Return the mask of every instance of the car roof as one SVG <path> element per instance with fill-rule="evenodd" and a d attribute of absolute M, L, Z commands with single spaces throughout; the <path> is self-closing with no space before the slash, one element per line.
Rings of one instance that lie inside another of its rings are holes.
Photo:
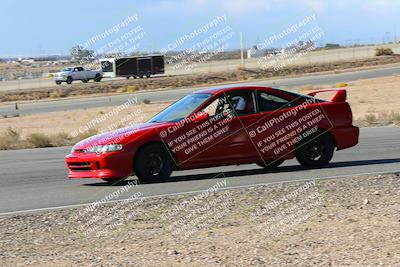
<path fill-rule="evenodd" d="M 250 89 L 257 90 L 265 90 L 267 89 L 274 90 L 274 88 L 263 86 L 259 86 L 253 85 L 255 86 L 250 85 L 247 85 L 243 86 L 224 86 L 204 89 L 197 91 L 194 92 L 197 93 L 216 94 L 217 94 L 221 92 L 226 92 L 242 90 L 252 90 Z"/>

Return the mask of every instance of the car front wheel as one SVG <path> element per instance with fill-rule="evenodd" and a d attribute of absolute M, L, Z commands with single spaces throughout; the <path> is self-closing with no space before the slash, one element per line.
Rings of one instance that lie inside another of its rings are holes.
<path fill-rule="evenodd" d="M 134 164 L 134 171 L 136 175 L 141 183 L 149 183 L 162 181 L 168 179 L 172 173 L 174 166 L 174 162 L 171 154 L 167 150 L 164 145 L 160 144 L 149 144 L 141 149 L 135 157 L 136 157 Z"/>
<path fill-rule="evenodd" d="M 329 163 L 333 156 L 335 146 L 333 141 L 329 134 L 322 131 L 318 131 L 313 134 L 305 138 L 301 141 L 299 143 L 296 150 L 296 158 L 302 166 L 309 168 L 316 168 L 325 166 Z"/>
<path fill-rule="evenodd" d="M 96 74 L 95 78 L 94 79 L 95 82 L 99 82 L 103 79 L 102 78 L 100 74 Z"/>

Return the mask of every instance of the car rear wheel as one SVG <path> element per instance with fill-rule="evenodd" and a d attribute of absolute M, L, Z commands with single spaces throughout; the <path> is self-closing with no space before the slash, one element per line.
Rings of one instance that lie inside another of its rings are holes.
<path fill-rule="evenodd" d="M 69 84 L 70 84 L 74 81 L 73 80 L 71 76 L 67 77 L 66 83 Z"/>
<path fill-rule="evenodd" d="M 283 159 L 277 159 L 275 160 L 270 160 L 262 162 L 257 163 L 258 166 L 263 167 L 263 168 L 268 170 L 270 169 L 274 169 L 281 165 L 285 160 Z"/>
<path fill-rule="evenodd" d="M 62 82 L 60 81 L 56 81 L 57 86 L 58 85 L 61 85 Z"/>
<path fill-rule="evenodd" d="M 323 132 L 320 130 L 300 141 L 296 150 L 296 158 L 302 166 L 309 168 L 316 168 L 325 166 L 329 163 L 333 156 L 335 146 L 333 141 L 329 134 Z"/>
<path fill-rule="evenodd" d="M 161 181 L 165 180 L 169 178 L 174 168 L 174 162 L 171 155 L 167 150 L 162 144 L 149 144 L 141 149 L 137 154 L 136 159 L 134 163 L 134 171 L 136 175 L 141 183 L 149 183 Z"/>

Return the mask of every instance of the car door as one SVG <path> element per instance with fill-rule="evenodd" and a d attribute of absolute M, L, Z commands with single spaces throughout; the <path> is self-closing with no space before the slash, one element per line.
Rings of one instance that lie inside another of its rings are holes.
<path fill-rule="evenodd" d="M 250 156 L 256 154 L 255 150 L 251 144 L 243 121 L 247 122 L 251 115 L 255 114 L 255 99 L 252 92 L 248 90 L 240 90 L 221 94 L 210 101 L 208 105 L 202 111 L 209 113 L 209 119 L 201 124 L 194 122 L 187 124 L 188 130 L 195 128 L 204 131 L 204 136 L 197 142 L 198 146 L 196 153 L 191 158 L 185 158 L 193 163 L 211 163 L 216 165 L 223 164 L 232 164 L 232 161 L 239 164 L 248 160 Z"/>
<path fill-rule="evenodd" d="M 73 70 L 72 74 L 73 80 L 79 80 L 81 79 L 79 69 L 78 67 L 75 67 Z"/>
<path fill-rule="evenodd" d="M 296 127 L 291 127 L 294 123 L 297 117 L 292 115 L 288 116 L 293 108 L 299 104 L 291 97 L 282 94 L 272 89 L 270 90 L 256 90 L 257 115 L 253 116 L 253 120 L 247 126 L 247 130 L 252 143 L 259 157 L 263 159 L 278 158 L 293 153 L 293 147 L 295 143 L 291 142 L 296 136 L 292 134 Z"/>
<path fill-rule="evenodd" d="M 89 76 L 89 72 L 82 67 L 79 67 L 78 70 L 79 76 L 81 80 L 86 80 L 90 78 Z"/>

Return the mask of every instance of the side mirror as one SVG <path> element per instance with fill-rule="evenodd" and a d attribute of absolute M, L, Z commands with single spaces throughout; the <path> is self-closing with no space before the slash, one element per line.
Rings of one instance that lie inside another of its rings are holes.
<path fill-rule="evenodd" d="M 194 123 L 199 123 L 204 121 L 208 119 L 209 118 L 209 114 L 205 112 L 201 112 L 200 114 L 199 112 L 193 120 Z"/>

